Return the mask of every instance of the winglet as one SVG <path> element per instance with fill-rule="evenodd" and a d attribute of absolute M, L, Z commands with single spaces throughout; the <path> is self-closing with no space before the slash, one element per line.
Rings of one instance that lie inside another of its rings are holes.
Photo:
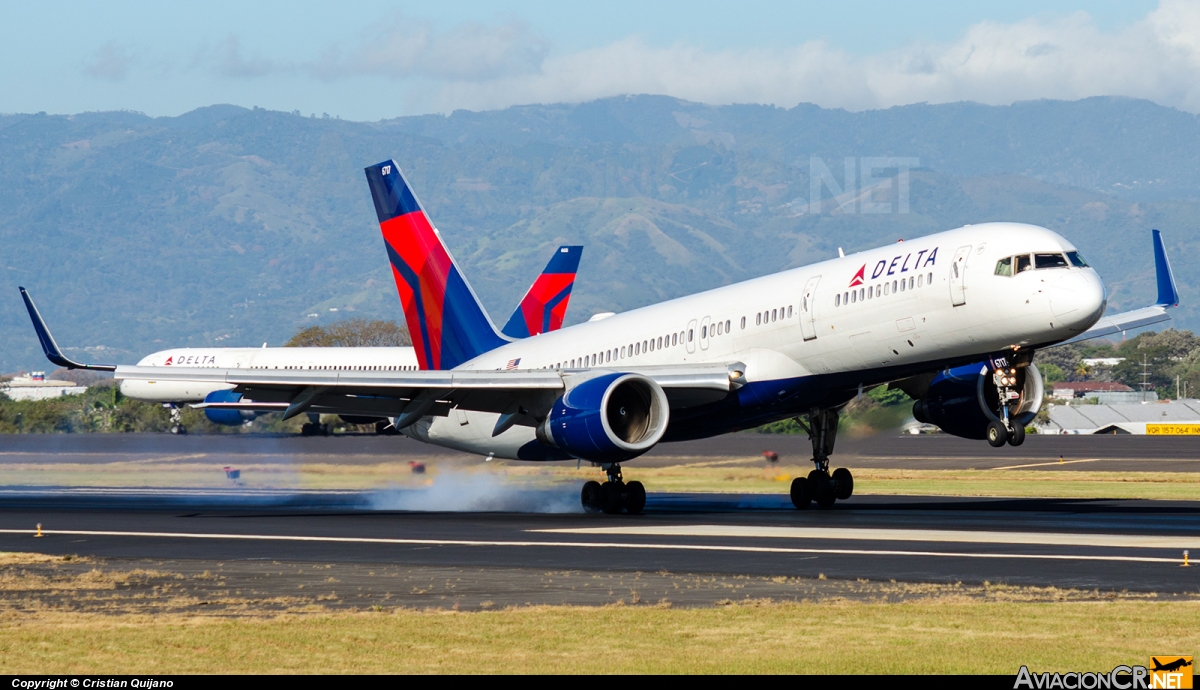
<path fill-rule="evenodd" d="M 41 345 L 48 360 L 57 365 L 70 369 L 83 369 L 105 371 L 115 371 L 116 365 L 93 365 L 78 363 L 66 357 L 61 351 L 28 293 L 24 287 L 18 287 L 28 311 Z"/>
<path fill-rule="evenodd" d="M 513 338 L 525 338 L 560 329 L 564 320 L 578 268 L 583 247 L 568 245 L 557 249 L 544 270 L 530 288 L 502 330 L 503 335 Z"/>
<path fill-rule="evenodd" d="M 1173 273 L 1166 254 L 1160 231 L 1155 229 L 1152 230 L 1156 272 L 1158 298 L 1155 306 L 1172 307 L 1178 306 L 1179 302 L 1177 289 Z"/>

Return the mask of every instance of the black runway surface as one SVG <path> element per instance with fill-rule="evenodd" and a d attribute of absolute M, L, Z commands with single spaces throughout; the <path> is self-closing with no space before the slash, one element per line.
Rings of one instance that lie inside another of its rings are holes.
<path fill-rule="evenodd" d="M 0 498 L 0 549 L 125 559 L 259 560 L 407 565 L 421 567 L 523 568 L 691 573 L 937 582 L 998 583 L 1088 589 L 1194 593 L 1200 591 L 1200 568 L 1181 567 L 1183 549 L 1200 552 L 1200 506 L 1190 502 L 856 497 L 828 511 L 791 509 L 783 496 L 651 494 L 645 515 L 395 512 L 367 509 L 367 496 L 350 492 L 282 495 L 239 501 L 236 496 L 57 492 L 10 494 Z M 46 536 L 32 536 L 39 522 Z"/>
<path fill-rule="evenodd" d="M 0 551 L 31 551 L 122 559 L 370 564 L 418 568 L 535 569 L 621 573 L 656 572 L 940 583 L 995 583 L 1200 595 L 1200 567 L 1181 567 L 1184 549 L 1200 556 L 1200 502 L 860 496 L 829 510 L 794 511 L 785 495 L 651 494 L 644 516 L 612 516 L 578 513 L 577 486 L 567 485 L 509 496 L 505 511 L 470 513 L 394 509 L 420 504 L 420 489 L 387 492 L 226 489 L 122 489 L 0 486 Z M 850 466 L 929 468 L 996 467 L 1054 462 L 1047 469 L 1123 469 L 1189 471 L 1200 469 L 1200 440 L 1187 438 L 1109 437 L 1031 437 L 1022 448 L 991 449 L 987 444 L 943 437 L 892 437 L 839 442 L 839 464 Z M 328 461 L 372 462 L 434 456 L 465 457 L 391 436 L 312 439 L 236 436 L 68 435 L 0 437 L 0 472 L 5 463 L 110 462 L 175 452 L 285 462 L 325 455 Z M 742 434 L 700 443 L 665 446 L 639 462 L 678 464 L 680 456 L 760 458 L 764 448 L 803 457 L 804 438 Z M 1054 467 L 1059 456 L 1089 462 Z M 39 522 L 46 536 L 32 536 Z"/>
<path fill-rule="evenodd" d="M 1018 466 L 1055 471 L 1087 470 L 1200 471 L 1200 436 L 1029 436 L 1021 447 L 991 448 L 987 443 L 942 435 L 908 435 L 884 434 L 860 439 L 839 438 L 834 463 L 851 467 L 926 469 L 979 469 Z M 149 459 L 159 455 L 202 454 L 212 457 L 261 462 L 324 461 L 353 464 L 432 459 L 477 462 L 477 457 L 396 436 L 354 435 L 312 438 L 251 434 L 173 436 L 165 434 L 92 434 L 10 435 L 0 435 L 0 464 L 28 462 L 66 462 L 101 463 L 133 459 Z M 662 444 L 626 466 L 680 465 L 681 459 L 744 458 L 749 462 L 761 462 L 763 451 L 775 451 L 784 463 L 807 463 L 812 449 L 805 436 L 740 433 L 699 441 Z"/>

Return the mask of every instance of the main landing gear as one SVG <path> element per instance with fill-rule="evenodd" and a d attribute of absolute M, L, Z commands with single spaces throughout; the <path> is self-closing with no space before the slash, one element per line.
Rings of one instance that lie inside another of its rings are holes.
<path fill-rule="evenodd" d="M 998 395 L 1000 418 L 994 419 L 988 425 L 986 432 L 987 441 L 993 447 L 1000 447 L 1007 443 L 1013 446 L 1020 446 L 1025 441 L 1025 428 L 1012 414 L 1013 409 L 1020 404 L 1020 393 L 1016 387 L 1018 382 L 1017 369 L 998 368 L 993 374 L 993 379 Z"/>
<path fill-rule="evenodd" d="M 604 467 L 608 480 L 604 484 L 594 481 L 585 482 L 581 492 L 581 503 L 587 512 L 603 512 L 607 514 L 617 514 L 623 510 L 630 514 L 639 514 L 643 511 L 646 501 L 646 493 L 643 485 L 640 481 L 623 482 L 620 465 L 614 462 Z"/>
<path fill-rule="evenodd" d="M 849 499 L 853 492 L 853 476 L 847 468 L 837 468 L 830 474 L 829 469 L 829 457 L 833 451 L 838 424 L 838 413 L 836 409 L 815 409 L 797 420 L 808 433 L 813 447 L 813 461 L 816 466 L 807 477 L 798 477 L 792 481 L 790 498 L 797 509 L 807 509 L 813 501 L 821 508 L 831 508 L 836 501 Z"/>
<path fill-rule="evenodd" d="M 182 410 L 173 404 L 167 404 L 163 405 L 169 409 L 171 423 L 170 430 L 170 434 L 183 435 L 188 431 L 182 422 Z"/>

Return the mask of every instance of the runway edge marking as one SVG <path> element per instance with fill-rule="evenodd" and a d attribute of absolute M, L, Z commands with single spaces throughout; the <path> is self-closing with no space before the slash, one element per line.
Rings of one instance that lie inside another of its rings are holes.
<path fill-rule="evenodd" d="M 618 543 L 610 542 L 504 541 L 329 537 L 285 535 L 263 535 L 75 530 L 42 530 L 43 536 L 94 536 L 224 540 L 350 543 L 435 546 L 595 548 L 794 554 L 881 556 L 909 556 L 999 559 L 1096 561 L 1156 563 L 1177 563 L 1179 559 L 1151 557 L 1075 555 L 1069 554 L 1014 554 L 854 549 L 825 549 L 720 545 Z M 0 534 L 34 535 L 34 530 L 0 529 Z"/>
<path fill-rule="evenodd" d="M 1158 549 L 1200 549 L 1200 536 L 1167 536 L 1088 533 L 1016 532 L 912 529 L 824 527 L 819 528 L 771 526 L 696 524 L 688 525 L 585 527 L 581 528 L 552 528 L 528 530 L 535 533 L 556 534 L 696 537 L 774 538 L 869 541 L 898 541 L 985 544 L 1006 544 Z"/>

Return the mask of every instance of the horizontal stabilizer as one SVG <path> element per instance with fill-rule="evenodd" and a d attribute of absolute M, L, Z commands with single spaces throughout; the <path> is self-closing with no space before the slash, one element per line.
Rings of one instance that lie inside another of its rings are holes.
<path fill-rule="evenodd" d="M 503 335 L 513 338 L 525 338 L 557 330 L 562 326 L 575 280 L 582 252 L 583 246 L 560 246 L 550 261 L 526 294 L 502 330 Z"/>

